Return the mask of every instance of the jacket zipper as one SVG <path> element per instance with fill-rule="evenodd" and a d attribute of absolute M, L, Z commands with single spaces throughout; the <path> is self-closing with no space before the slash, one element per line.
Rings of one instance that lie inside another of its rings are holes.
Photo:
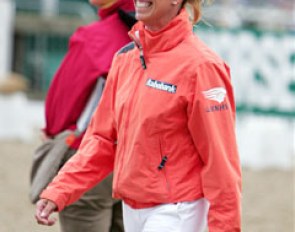
<path fill-rule="evenodd" d="M 119 178 L 121 174 L 123 167 L 123 162 L 125 154 L 126 142 L 127 134 L 129 126 L 130 115 L 132 111 L 132 107 L 135 99 L 134 97 L 137 91 L 136 90 L 136 85 L 137 87 L 139 83 L 142 78 L 143 77 L 139 77 L 134 85 L 133 87 L 132 85 L 132 91 L 130 91 L 130 93 L 126 102 L 128 102 L 130 103 L 126 106 L 125 107 L 127 111 L 127 113 L 125 118 L 125 122 L 123 140 L 123 150 L 120 161 L 120 167 L 118 171 L 117 180 L 117 184 L 116 189 L 118 189 L 119 182 Z M 142 76 L 144 76 L 143 74 Z"/>
<path fill-rule="evenodd" d="M 163 145 L 161 141 L 161 137 L 159 140 L 160 145 L 160 149 L 161 161 L 158 167 L 158 170 L 161 172 L 163 172 L 163 175 L 165 180 L 166 186 L 166 190 L 168 191 L 169 195 L 170 198 L 170 188 L 165 167 L 167 160 L 168 162 L 168 157 L 165 153 L 164 155 L 163 149 Z"/>
<path fill-rule="evenodd" d="M 144 54 L 142 46 L 137 47 L 139 48 L 140 56 L 140 61 L 142 66 L 144 70 L 147 68 L 144 56 Z"/>
<path fill-rule="evenodd" d="M 134 35 L 132 34 L 130 34 L 130 35 L 133 40 L 135 44 L 138 48 L 139 49 L 140 61 L 142 67 L 145 71 L 147 68 L 146 63 L 144 55 L 144 52 L 141 41 L 140 40 L 140 33 L 139 31 L 135 31 Z"/>
<path fill-rule="evenodd" d="M 164 169 L 164 167 L 167 161 L 168 157 L 165 155 L 162 159 L 160 165 L 158 166 L 158 170 L 160 170 Z"/>

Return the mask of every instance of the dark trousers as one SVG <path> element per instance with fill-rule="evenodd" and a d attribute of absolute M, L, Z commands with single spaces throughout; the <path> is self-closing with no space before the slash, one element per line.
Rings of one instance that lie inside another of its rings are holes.
<path fill-rule="evenodd" d="M 122 208 L 121 201 L 112 199 L 112 175 L 110 175 L 105 179 L 98 185 L 84 194 L 78 201 L 67 207 L 63 211 L 59 213 L 60 226 L 62 232 L 124 232 L 123 225 Z"/>

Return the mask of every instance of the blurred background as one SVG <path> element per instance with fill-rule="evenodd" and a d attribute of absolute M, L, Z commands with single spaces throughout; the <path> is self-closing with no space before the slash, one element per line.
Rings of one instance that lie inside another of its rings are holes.
<path fill-rule="evenodd" d="M 243 232 L 291 232 L 295 231 L 294 220 L 294 210 L 295 206 L 294 195 L 295 125 L 295 2 L 291 0 L 217 0 L 211 5 L 205 6 L 202 20 L 193 30 L 230 65 L 237 106 L 237 134 L 243 172 Z M 67 49 L 69 37 L 77 27 L 91 22 L 97 19 L 96 10 L 90 6 L 86 0 L 0 0 L 0 187 L 0 227 L 3 232 L 21 231 L 25 232 L 52 231 L 59 231 L 58 226 L 47 228 L 34 224 L 34 207 L 30 204 L 28 196 L 29 182 L 29 173 L 33 151 L 40 142 L 39 131 L 44 122 L 43 109 L 44 98 L 51 80 Z"/>

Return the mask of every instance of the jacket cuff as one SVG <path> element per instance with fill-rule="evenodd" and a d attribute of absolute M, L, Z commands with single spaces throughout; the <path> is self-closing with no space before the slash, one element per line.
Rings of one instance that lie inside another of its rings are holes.
<path fill-rule="evenodd" d="M 40 198 L 43 199 L 47 199 L 53 202 L 57 205 L 57 209 L 55 211 L 59 212 L 63 210 L 65 206 L 65 200 L 59 195 L 50 191 L 51 190 L 45 190 L 41 193 Z"/>

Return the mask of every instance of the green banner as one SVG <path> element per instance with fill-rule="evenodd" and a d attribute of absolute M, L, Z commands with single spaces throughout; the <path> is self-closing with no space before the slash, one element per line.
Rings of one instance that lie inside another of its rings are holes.
<path fill-rule="evenodd" d="M 210 28 L 196 27 L 195 32 L 230 65 L 238 112 L 251 112 L 259 114 L 272 115 L 283 117 L 295 117 L 295 34 L 290 32 L 278 32 L 280 33 L 265 31 L 240 29 L 238 30 L 226 30 Z"/>

